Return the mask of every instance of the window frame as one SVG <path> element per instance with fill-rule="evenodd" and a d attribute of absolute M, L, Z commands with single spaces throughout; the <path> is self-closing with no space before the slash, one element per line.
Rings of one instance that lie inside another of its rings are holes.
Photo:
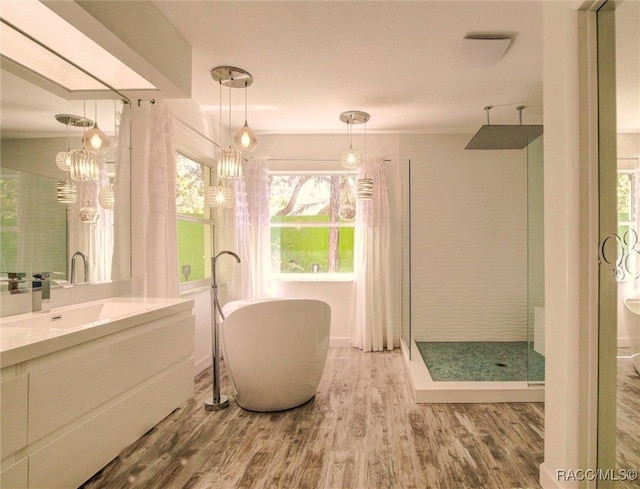
<path fill-rule="evenodd" d="M 284 282 L 352 282 L 355 278 L 355 272 L 325 272 L 317 273 L 309 272 L 285 273 L 271 271 L 272 280 Z M 353 228 L 355 233 L 356 217 L 352 221 L 330 222 L 323 223 L 317 222 L 273 222 L 270 215 L 270 236 L 272 228 Z M 284 176 L 356 176 L 356 172 L 342 169 L 338 170 L 322 170 L 306 169 L 304 170 L 295 169 L 291 170 L 268 170 L 269 177 L 281 175 Z"/>
<path fill-rule="evenodd" d="M 203 216 L 200 217 L 187 214 L 179 213 L 176 205 L 176 226 L 181 221 L 201 224 L 208 227 L 208 239 L 205 235 L 205 253 L 207 250 L 207 239 L 212 255 L 215 248 L 215 222 L 212 209 L 203 202 Z M 206 158 L 202 158 L 195 156 L 190 152 L 182 147 L 176 147 L 176 168 L 178 163 L 178 158 L 182 157 L 201 166 L 203 171 L 204 190 L 212 184 L 214 167 L 206 161 Z M 178 269 L 180 293 L 198 290 L 210 285 L 211 281 L 211 276 L 206 276 L 210 271 L 205 265 L 205 277 L 197 280 L 181 281 L 181 273 Z M 177 183 L 177 172 L 176 170 L 176 185 Z M 177 187 L 176 189 L 176 200 L 177 198 Z M 179 268 L 182 265 L 178 264 Z"/>

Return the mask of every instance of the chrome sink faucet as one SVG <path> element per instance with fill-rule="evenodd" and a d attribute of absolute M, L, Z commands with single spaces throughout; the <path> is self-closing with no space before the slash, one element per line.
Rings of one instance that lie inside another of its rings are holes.
<path fill-rule="evenodd" d="M 71 275 L 70 279 L 71 283 L 77 282 L 76 271 L 76 258 L 79 257 L 82 259 L 83 263 L 84 278 L 83 280 L 85 283 L 89 281 L 89 261 L 87 255 L 81 251 L 76 251 L 73 255 L 71 261 L 71 271 L 70 275 Z"/>
<path fill-rule="evenodd" d="M 35 312 L 39 311 L 44 312 L 50 312 L 50 272 L 42 272 L 40 273 L 34 273 L 32 281 L 32 311 Z"/>

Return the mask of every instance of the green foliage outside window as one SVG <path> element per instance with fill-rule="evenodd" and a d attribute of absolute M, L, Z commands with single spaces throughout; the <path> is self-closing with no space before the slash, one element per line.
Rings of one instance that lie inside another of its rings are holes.
<path fill-rule="evenodd" d="M 179 153 L 176 162 L 176 205 L 178 216 L 177 224 L 178 242 L 178 272 L 181 283 L 202 280 L 210 277 L 210 266 L 212 234 L 212 224 L 209 220 L 204 204 L 205 174 L 205 167 L 200 163 L 184 155 Z"/>
<path fill-rule="evenodd" d="M 272 259 L 272 269 L 274 273 L 353 273 L 353 254 L 355 206 L 355 179 L 354 175 L 334 174 L 306 174 L 271 175 L 270 180 L 271 241 Z"/>

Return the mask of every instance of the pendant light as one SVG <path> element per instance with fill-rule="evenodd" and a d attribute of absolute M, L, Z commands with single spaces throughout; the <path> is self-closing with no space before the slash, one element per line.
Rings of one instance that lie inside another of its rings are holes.
<path fill-rule="evenodd" d="M 205 196 L 205 205 L 210 207 L 228 209 L 233 207 L 234 194 L 232 189 L 223 185 L 218 185 L 216 186 L 211 186 L 206 189 Z"/>
<path fill-rule="evenodd" d="M 242 179 L 242 154 L 240 150 L 231 147 L 231 137 L 226 148 L 222 146 L 222 85 L 229 87 L 229 124 L 228 126 L 229 132 L 231 127 L 231 88 L 238 88 L 245 87 L 251 84 L 252 80 L 252 76 L 247 72 L 239 68 L 228 66 L 219 66 L 210 71 L 213 79 L 219 83 L 220 91 L 220 103 L 219 107 L 220 117 L 220 147 L 218 163 L 218 179 Z"/>
<path fill-rule="evenodd" d="M 108 210 L 112 210 L 114 206 L 115 202 L 115 194 L 114 190 L 113 185 L 109 184 L 101 188 L 99 193 L 98 200 L 99 203 L 102 208 Z"/>
<path fill-rule="evenodd" d="M 254 131 L 248 126 L 247 117 L 247 88 L 252 82 L 252 78 L 247 78 L 245 81 L 245 118 L 244 125 L 237 130 L 234 134 L 233 140 L 236 147 L 243 151 L 252 152 L 256 149 L 258 141 Z"/>
<path fill-rule="evenodd" d="M 221 183 L 217 185 L 208 186 L 205 192 L 205 205 L 209 207 L 215 208 L 228 209 L 233 207 L 235 195 L 233 189 Z M 212 182 L 215 176 L 212 169 L 211 171 L 210 177 Z"/>
<path fill-rule="evenodd" d="M 97 99 L 95 102 L 95 122 L 92 129 L 88 130 L 84 135 L 83 140 L 83 146 L 99 155 L 104 155 L 108 152 L 110 144 L 109 138 L 107 136 L 103 131 L 99 129 L 97 121 Z"/>
<path fill-rule="evenodd" d="M 366 124 L 370 117 L 366 112 L 358 111 L 347 111 L 340 114 L 340 120 L 347 124 L 348 147 L 342 155 L 340 161 L 342 167 L 351 170 L 356 170 L 362 161 L 362 157 L 361 153 L 353 148 L 351 139 L 352 135 L 351 125 L 356 124 L 365 124 L 365 145 L 366 143 Z"/>
<path fill-rule="evenodd" d="M 357 184 L 357 200 L 373 200 L 373 195 L 374 183 L 372 178 L 364 177 L 358 179 Z"/>
<path fill-rule="evenodd" d="M 65 204 L 75 204 L 77 200 L 77 185 L 70 180 L 70 173 L 66 172 L 64 181 L 57 181 L 57 202 Z"/>
<path fill-rule="evenodd" d="M 70 147 L 70 136 L 69 131 L 70 127 L 80 127 L 85 128 L 93 125 L 93 121 L 80 116 L 68 114 L 58 114 L 54 117 L 58 122 L 66 126 L 66 150 L 58 152 L 55 159 L 56 165 L 60 170 L 67 172 L 71 171 L 71 161 L 72 153 Z"/>
<path fill-rule="evenodd" d="M 86 137 L 86 131 L 83 140 L 83 148 L 79 150 L 71 150 L 71 166 L 70 171 L 72 180 L 79 181 L 97 181 L 99 177 L 99 170 L 95 151 L 88 150 L 85 145 Z M 85 116 L 83 119 L 87 120 Z"/>

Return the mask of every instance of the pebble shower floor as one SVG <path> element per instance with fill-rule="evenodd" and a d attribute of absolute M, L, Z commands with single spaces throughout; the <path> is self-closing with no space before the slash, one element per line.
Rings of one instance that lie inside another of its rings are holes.
<path fill-rule="evenodd" d="M 544 357 L 533 350 L 532 346 L 524 341 L 510 341 L 508 342 L 416 342 L 422 357 L 429 370 L 431 376 L 434 381 L 527 381 L 540 382 L 544 381 Z"/>

